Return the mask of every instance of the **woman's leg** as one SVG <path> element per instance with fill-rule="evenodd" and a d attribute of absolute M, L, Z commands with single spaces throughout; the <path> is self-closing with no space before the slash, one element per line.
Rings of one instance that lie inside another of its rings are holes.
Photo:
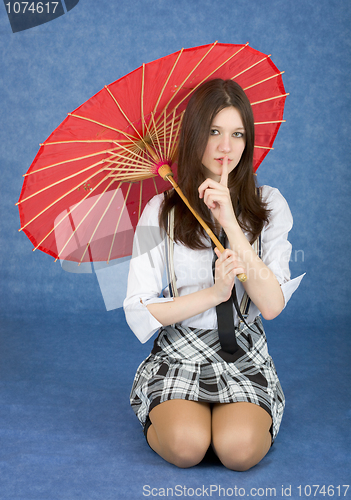
<path fill-rule="evenodd" d="M 199 463 L 204 457 L 211 442 L 211 410 L 209 404 L 179 399 L 174 399 L 162 403 L 153 408 L 149 415 L 152 424 L 149 428 L 147 434 L 147 439 L 151 448 L 163 458 L 167 461 L 179 467 L 185 468 L 193 466 Z"/>
<path fill-rule="evenodd" d="M 212 444 L 215 452 L 221 461 L 227 468 L 238 471 L 245 471 L 257 464 L 267 453 L 271 445 L 271 437 L 270 430 L 272 423 L 272 419 L 268 413 L 261 407 L 252 403 L 238 402 L 239 403 L 215 404 L 212 411 Z"/>

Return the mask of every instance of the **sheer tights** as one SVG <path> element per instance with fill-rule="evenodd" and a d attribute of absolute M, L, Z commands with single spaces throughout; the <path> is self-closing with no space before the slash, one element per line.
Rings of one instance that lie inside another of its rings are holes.
<path fill-rule="evenodd" d="M 191 467 L 201 462 L 211 444 L 216 454 L 224 466 L 231 470 L 242 471 L 248 470 L 259 462 L 267 453 L 271 445 L 271 436 L 270 431 L 272 420 L 269 414 L 263 409 L 257 405 L 245 402 L 241 403 L 214 404 L 211 408 L 210 404 L 176 399 L 159 404 L 150 411 L 151 424 L 147 433 L 147 440 L 152 449 L 167 461 L 181 468 Z"/>

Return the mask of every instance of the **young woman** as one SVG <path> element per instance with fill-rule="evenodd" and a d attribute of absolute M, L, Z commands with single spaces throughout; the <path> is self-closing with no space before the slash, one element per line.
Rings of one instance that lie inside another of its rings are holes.
<path fill-rule="evenodd" d="M 292 217 L 287 203 L 277 189 L 265 186 L 257 190 L 253 173 L 254 121 L 250 104 L 243 90 L 234 81 L 217 79 L 206 82 L 193 94 L 185 112 L 180 139 L 178 165 L 178 182 L 191 204 L 215 233 L 225 238 L 227 248 L 222 254 L 212 246 L 208 236 L 175 191 L 155 196 L 146 206 L 138 225 L 144 239 L 148 231 L 148 251 L 131 260 L 127 296 L 124 307 L 128 323 L 141 342 L 145 342 L 159 329 L 151 354 L 138 368 L 131 394 L 131 404 L 142 425 L 150 447 L 167 461 L 181 467 L 190 467 L 200 462 L 211 444 L 222 463 L 229 469 L 241 471 L 251 468 L 265 456 L 278 432 L 284 408 L 284 397 L 273 362 L 268 352 L 260 315 L 269 320 L 278 316 L 299 283 L 299 279 L 290 281 L 289 262 L 291 248 L 287 235 L 292 226 Z M 232 325 L 230 345 L 221 340 L 220 306 L 229 300 Z M 163 289 L 162 278 L 166 266 L 172 285 Z M 231 297 L 235 295 L 246 318 L 233 305 Z M 243 284 L 235 277 L 246 272 L 247 280 Z"/>

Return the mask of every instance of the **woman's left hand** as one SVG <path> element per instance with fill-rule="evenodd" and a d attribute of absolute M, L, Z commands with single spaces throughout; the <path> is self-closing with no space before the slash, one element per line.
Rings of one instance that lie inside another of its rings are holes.
<path fill-rule="evenodd" d="M 221 177 L 219 182 L 209 178 L 204 181 L 198 188 L 200 200 L 203 198 L 204 202 L 220 225 L 225 229 L 231 226 L 237 222 L 234 212 L 228 187 L 228 158 L 226 155 L 223 159 L 223 163 Z"/>

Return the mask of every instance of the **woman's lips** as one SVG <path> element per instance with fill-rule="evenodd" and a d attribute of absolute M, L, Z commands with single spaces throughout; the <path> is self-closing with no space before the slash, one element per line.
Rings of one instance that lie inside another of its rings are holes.
<path fill-rule="evenodd" d="M 214 159 L 222 165 L 223 163 L 223 159 L 225 158 L 216 158 Z M 233 160 L 229 159 L 228 159 L 228 164 Z"/>

